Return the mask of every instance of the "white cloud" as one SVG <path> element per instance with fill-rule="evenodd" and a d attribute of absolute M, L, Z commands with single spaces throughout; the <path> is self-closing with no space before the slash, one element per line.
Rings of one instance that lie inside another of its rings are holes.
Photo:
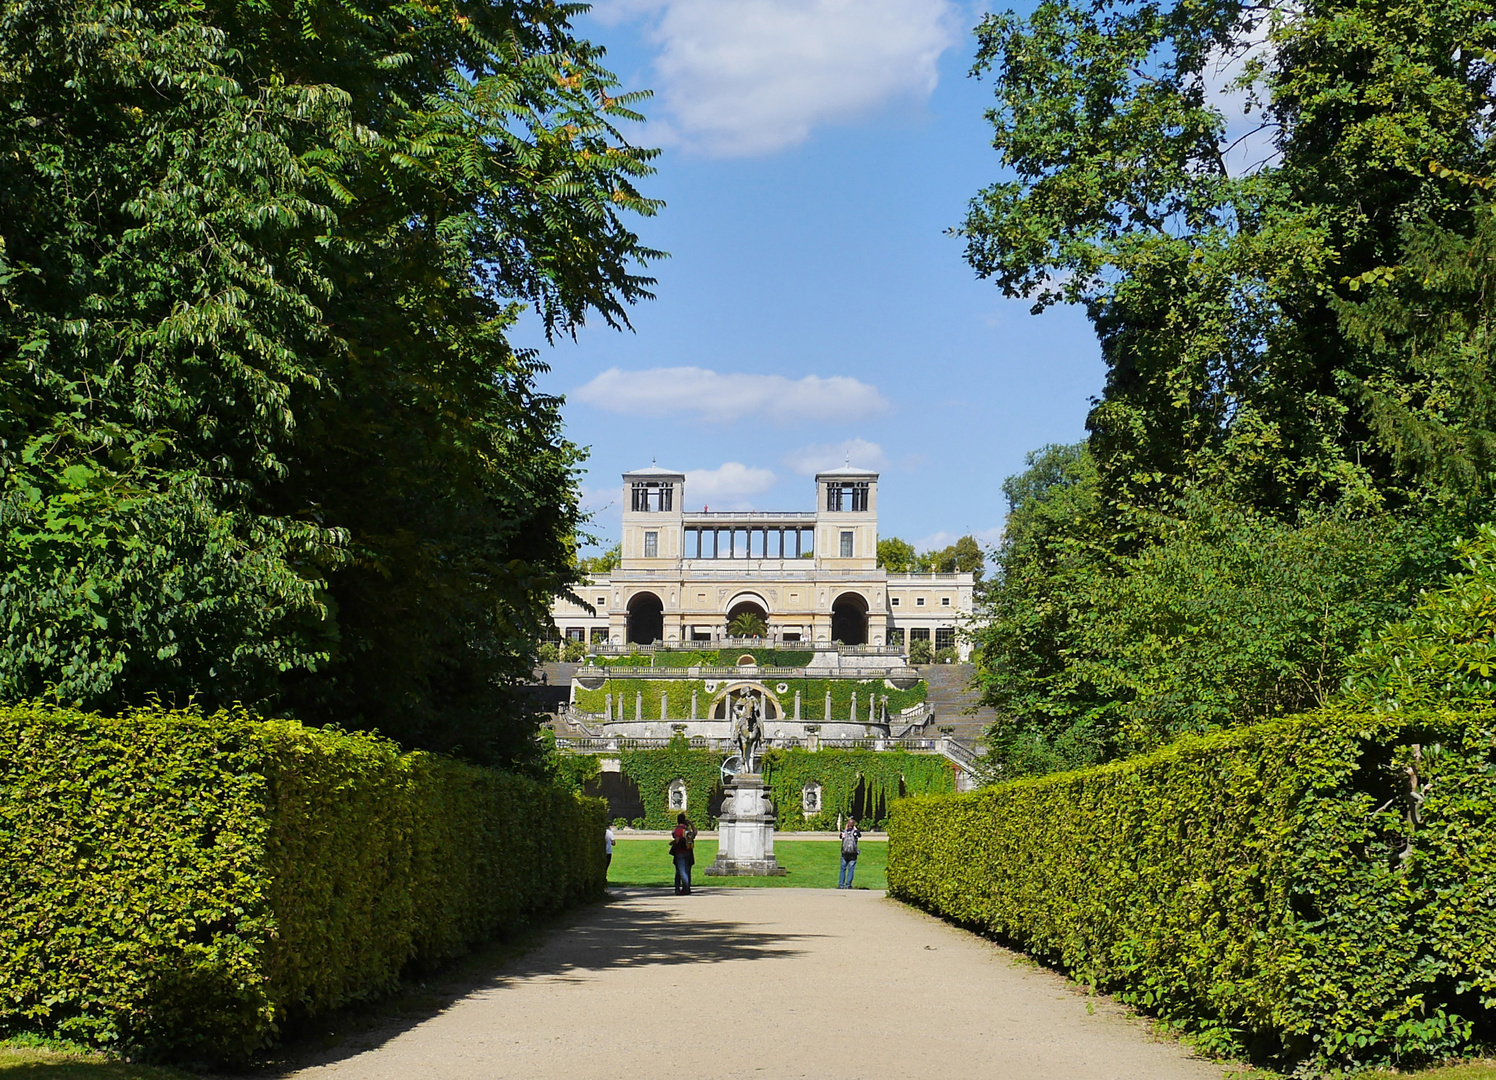
<path fill-rule="evenodd" d="M 597 15 L 611 21 L 641 16 L 650 21 L 645 35 L 659 48 L 654 64 L 664 117 L 650 135 L 716 156 L 766 155 L 802 143 L 817 126 L 858 117 L 896 99 L 924 100 L 936 87 L 938 57 L 960 40 L 962 13 L 952 0 L 614 0 L 597 5 Z"/>
<path fill-rule="evenodd" d="M 887 458 L 880 446 L 859 437 L 837 443 L 808 445 L 791 451 L 783 457 L 784 463 L 797 473 L 809 476 L 821 471 L 841 467 L 849 463 L 855 467 L 870 469 L 882 469 L 887 463 Z"/>
<path fill-rule="evenodd" d="M 686 470 L 685 493 L 691 505 L 718 503 L 720 509 L 747 509 L 746 500 L 770 489 L 776 481 L 776 475 L 769 469 L 752 467 L 736 462 L 727 462 L 713 470 Z"/>
<path fill-rule="evenodd" d="M 628 372 L 616 368 L 608 369 L 571 393 L 571 397 L 606 411 L 644 417 L 692 414 L 703 421 L 720 422 L 757 415 L 783 425 L 803 421 L 827 421 L 860 417 L 887 410 L 888 402 L 875 387 L 848 376 L 819 377 L 812 375 L 793 381 L 782 376 L 744 373 L 721 373 L 697 367 L 677 367 Z"/>

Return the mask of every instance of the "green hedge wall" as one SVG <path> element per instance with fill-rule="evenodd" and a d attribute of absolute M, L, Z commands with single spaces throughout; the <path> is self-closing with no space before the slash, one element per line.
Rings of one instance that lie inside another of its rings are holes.
<path fill-rule="evenodd" d="M 859 782 L 863 785 L 865 798 L 874 806 L 893 807 L 894 800 L 904 795 L 947 793 L 954 791 L 955 774 L 950 763 L 941 756 L 900 751 L 823 750 L 815 751 L 775 749 L 766 753 L 764 771 L 776 812 L 776 827 L 783 831 L 812 831 L 835 830 L 839 819 L 851 814 Z M 821 783 L 821 813 L 807 819 L 803 814 L 802 789 L 811 782 Z M 874 810 L 864 827 L 882 824 Z"/>
<path fill-rule="evenodd" d="M 625 751 L 620 754 L 620 773 L 638 787 L 645 812 L 642 827 L 652 829 L 674 828 L 677 811 L 668 808 L 668 786 L 677 778 L 685 781 L 689 817 L 699 829 L 716 827 L 717 818 L 709 814 L 709 806 L 721 787 L 721 766 L 726 756 L 718 751 L 692 748 L 683 736 L 673 736 L 666 748 Z"/>
<path fill-rule="evenodd" d="M 927 684 L 922 680 L 907 690 L 892 689 L 883 679 L 862 680 L 792 679 L 767 681 L 772 690 L 782 680 L 789 689 L 778 696 L 787 716 L 792 715 L 795 690 L 801 693 L 802 719 L 813 722 L 824 721 L 826 690 L 832 692 L 832 720 L 848 721 L 853 692 L 857 694 L 859 705 L 859 722 L 865 720 L 868 694 L 887 695 L 891 715 L 923 702 L 927 695 Z M 704 680 L 607 678 L 599 689 L 578 688 L 575 693 L 575 705 L 585 712 L 600 713 L 605 710 L 608 693 L 614 695 L 615 715 L 618 695 L 623 693 L 625 704 L 624 719 L 633 720 L 635 716 L 636 694 L 643 693 L 643 720 L 660 721 L 660 693 L 667 693 L 670 720 L 683 720 L 689 716 L 692 690 L 697 692 L 699 717 L 703 718 L 715 693 L 705 691 Z"/>
<path fill-rule="evenodd" d="M 1094 769 L 1005 784 L 971 794 L 901 800 L 891 814 L 888 877 L 891 894 L 1005 939 L 1200 1036 L 1206 1048 L 1311 1065 L 1406 1064 L 1466 1050 L 1492 1034 L 1489 1009 L 1496 1004 L 1496 777 L 1492 718 L 1443 714 L 1375 716 L 1330 712 L 1184 740 L 1150 755 Z"/>
<path fill-rule="evenodd" d="M 387 740 L 255 719 L 241 713 L 147 712 L 112 718 L 34 705 L 0 708 L 0 971 L 0 1033 L 37 1032 L 154 1056 L 201 1062 L 241 1060 L 276 1037 L 279 1025 L 388 990 L 407 965 L 441 960 L 536 913 L 597 897 L 602 891 L 604 805 L 555 787 L 425 754 L 402 754 Z"/>
<path fill-rule="evenodd" d="M 764 756 L 763 771 L 776 811 L 779 831 L 816 831 L 836 828 L 838 819 L 851 813 L 859 783 L 863 784 L 865 797 L 874 804 L 890 808 L 902 792 L 911 795 L 954 791 L 954 771 L 943 757 L 895 751 L 826 750 L 771 750 Z M 668 785 L 679 777 L 687 786 L 689 816 L 699 828 L 714 828 L 718 820 L 707 809 L 721 789 L 720 767 L 725 755 L 717 751 L 691 748 L 684 738 L 677 736 L 664 748 L 627 751 L 620 754 L 621 773 L 638 787 L 646 811 L 641 826 L 654 829 L 673 827 L 676 813 L 668 808 Z M 802 788 L 811 781 L 822 784 L 822 813 L 807 819 L 802 810 Z M 868 820 L 869 827 L 882 822 Z"/>
<path fill-rule="evenodd" d="M 600 713 L 605 710 L 608 693 L 613 694 L 615 715 L 617 710 L 617 697 L 621 692 L 625 697 L 624 719 L 631 721 L 635 718 L 636 694 L 642 693 L 643 720 L 660 721 L 660 701 L 662 692 L 668 695 L 669 719 L 679 721 L 689 716 L 692 690 L 698 694 L 698 711 L 705 712 L 712 696 L 704 691 L 702 682 L 694 680 L 607 679 L 601 688 L 595 690 L 577 689 L 575 695 L 576 706 L 584 711 Z"/>

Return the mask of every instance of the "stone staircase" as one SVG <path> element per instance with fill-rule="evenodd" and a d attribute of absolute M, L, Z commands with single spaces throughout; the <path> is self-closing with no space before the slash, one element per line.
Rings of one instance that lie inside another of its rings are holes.
<path fill-rule="evenodd" d="M 522 689 L 537 711 L 555 715 L 569 702 L 571 680 L 579 665 L 572 663 L 548 663 L 540 666 L 536 671 L 532 683 Z M 543 673 L 545 677 L 544 683 L 540 680 Z"/>
<path fill-rule="evenodd" d="M 946 727 L 954 728 L 953 737 L 970 746 L 976 746 L 985 729 L 996 717 L 995 709 L 985 706 L 978 706 L 979 693 L 969 687 L 975 668 L 970 664 L 932 664 L 919 667 L 920 674 L 929 685 L 927 701 L 934 707 L 934 717 L 930 729 L 932 733 Z"/>

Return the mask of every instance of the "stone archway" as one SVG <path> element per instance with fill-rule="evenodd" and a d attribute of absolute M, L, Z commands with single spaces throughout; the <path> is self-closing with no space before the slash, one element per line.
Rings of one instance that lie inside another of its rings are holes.
<path fill-rule="evenodd" d="M 833 640 L 846 645 L 863 645 L 867 643 L 868 635 L 868 602 L 860 594 L 851 592 L 838 595 L 832 606 L 831 636 Z"/>
<path fill-rule="evenodd" d="M 706 713 L 707 719 L 720 720 L 728 720 L 727 707 L 728 696 L 736 691 L 747 689 L 763 694 L 766 705 L 766 713 L 765 720 L 779 720 L 784 718 L 784 712 L 776 693 L 760 682 L 741 680 L 729 682 L 719 685 L 715 694 L 708 706 Z"/>
<path fill-rule="evenodd" d="M 647 592 L 641 592 L 630 598 L 627 608 L 627 641 L 631 644 L 651 644 L 663 639 L 663 603 L 657 595 Z"/>
<path fill-rule="evenodd" d="M 745 613 L 755 615 L 763 625 L 767 634 L 769 623 L 769 614 L 766 606 L 761 599 L 753 595 L 746 595 L 734 599 L 733 603 L 729 606 L 726 616 L 726 625 L 731 626 L 732 622 L 740 615 Z"/>

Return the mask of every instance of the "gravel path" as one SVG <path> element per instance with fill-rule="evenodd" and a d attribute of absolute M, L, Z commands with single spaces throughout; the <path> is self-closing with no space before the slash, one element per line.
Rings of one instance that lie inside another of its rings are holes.
<path fill-rule="evenodd" d="M 1193 1058 L 1179 1045 L 1151 1038 L 1145 1026 L 1105 999 L 1088 999 L 1061 977 L 1024 963 L 1014 954 L 871 892 L 798 889 L 707 889 L 685 898 L 657 890 L 616 891 L 613 903 L 584 910 L 577 920 L 444 1011 L 365 1050 L 347 1049 L 341 1059 L 294 1073 L 299 1080 L 652 1080 L 680 1075 L 711 1080 L 808 1077 L 817 1080 L 966 1080 L 1222 1080 L 1221 1066 Z"/>

